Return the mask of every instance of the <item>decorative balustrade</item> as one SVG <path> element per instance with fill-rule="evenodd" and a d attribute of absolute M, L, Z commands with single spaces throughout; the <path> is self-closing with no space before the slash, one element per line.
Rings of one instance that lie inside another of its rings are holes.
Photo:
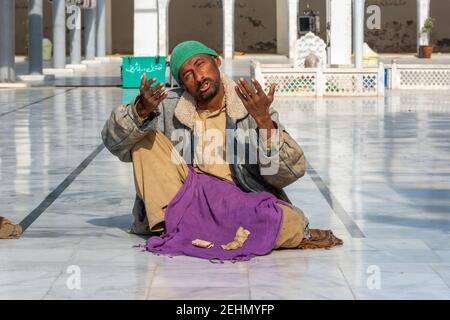
<path fill-rule="evenodd" d="M 420 65 L 404 64 L 399 64 L 393 63 L 389 70 L 389 88 L 394 89 L 426 90 L 446 90 L 450 89 L 450 65 L 438 65 L 424 64 Z"/>
<path fill-rule="evenodd" d="M 349 68 L 295 68 L 289 65 L 265 64 L 253 60 L 251 63 L 251 75 L 259 81 L 265 90 L 269 88 L 271 83 L 278 83 L 276 94 L 279 96 L 384 96 L 384 67 L 382 63 L 376 68 L 365 68 L 361 69 Z"/>

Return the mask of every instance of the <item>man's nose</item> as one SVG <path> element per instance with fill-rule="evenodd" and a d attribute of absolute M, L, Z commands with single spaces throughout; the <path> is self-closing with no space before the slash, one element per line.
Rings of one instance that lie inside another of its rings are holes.
<path fill-rule="evenodd" d="M 194 74 L 195 80 L 198 84 L 202 83 L 202 82 L 204 79 L 204 75 L 200 73 L 196 73 Z"/>

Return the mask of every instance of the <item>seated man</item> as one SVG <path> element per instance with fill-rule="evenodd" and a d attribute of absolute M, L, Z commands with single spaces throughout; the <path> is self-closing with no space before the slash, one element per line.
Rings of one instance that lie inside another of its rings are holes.
<path fill-rule="evenodd" d="M 254 230 L 249 231 L 251 237 L 262 236 L 255 233 L 258 217 L 266 219 L 275 236 L 270 242 L 270 250 L 280 248 L 327 248 L 343 243 L 329 230 L 310 230 L 308 220 L 301 210 L 291 205 L 283 188 L 305 175 L 305 162 L 303 151 L 279 122 L 277 112 L 270 107 L 274 99 L 275 85 L 266 94 L 256 80 L 252 79 L 253 86 L 242 78 L 236 83 L 219 71 L 221 60 L 215 51 L 196 41 L 186 41 L 178 45 L 172 52 L 170 65 L 171 73 L 181 88 L 168 93 L 162 83 L 154 85 L 155 79 L 147 80 L 146 74 L 143 75 L 139 94 L 132 103 L 120 106 L 113 111 L 102 132 L 102 137 L 106 148 L 121 160 L 133 163 L 135 185 L 137 194 L 133 211 L 135 221 L 130 229 L 131 233 L 159 232 L 168 238 L 166 233 L 181 232 L 180 223 L 188 224 L 187 220 L 196 218 L 197 233 L 215 238 L 215 234 L 202 232 L 206 229 L 213 230 L 211 225 L 202 225 L 203 219 L 215 224 L 216 235 L 232 219 L 240 220 L 248 211 L 248 217 L 237 224 L 255 225 Z M 253 136 L 257 137 L 257 146 L 251 141 Z M 157 244 L 153 243 L 151 247 L 156 250 Z M 249 152 L 242 157 L 242 151 Z M 172 220 L 168 226 L 169 215 Z M 198 202 L 194 207 L 191 202 Z"/>

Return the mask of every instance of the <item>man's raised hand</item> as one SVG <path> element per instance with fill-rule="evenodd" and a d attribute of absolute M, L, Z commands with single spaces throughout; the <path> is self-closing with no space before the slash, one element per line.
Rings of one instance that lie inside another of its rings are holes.
<path fill-rule="evenodd" d="M 158 107 L 160 102 L 164 100 L 168 95 L 168 91 L 165 91 L 165 87 L 163 83 L 158 84 L 153 87 L 150 86 L 157 80 L 153 78 L 147 81 L 147 77 L 146 73 L 144 73 L 141 80 L 140 91 L 140 95 L 138 101 L 136 105 L 136 111 L 141 118 L 146 118 L 151 112 L 155 111 Z"/>
<path fill-rule="evenodd" d="M 240 78 L 240 80 L 236 82 L 237 86 L 235 88 L 237 94 L 241 100 L 243 104 L 247 110 L 253 117 L 257 123 L 259 127 L 265 129 L 269 129 L 273 128 L 273 124 L 269 112 L 269 108 L 274 100 L 274 96 L 276 87 L 276 84 L 272 84 L 267 95 L 262 88 L 258 81 L 254 77 L 252 80 L 253 86 L 247 82 L 244 78 Z"/>

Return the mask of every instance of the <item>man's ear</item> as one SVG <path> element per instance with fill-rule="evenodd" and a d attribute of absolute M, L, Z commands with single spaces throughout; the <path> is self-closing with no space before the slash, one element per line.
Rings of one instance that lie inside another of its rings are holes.
<path fill-rule="evenodd" d="M 184 85 L 181 80 L 180 80 L 179 84 L 177 81 L 179 87 L 185 90 L 186 89 Z"/>
<path fill-rule="evenodd" d="M 220 56 L 215 56 L 217 57 L 213 57 L 215 61 L 218 68 L 220 68 L 221 64 L 222 61 Z"/>

